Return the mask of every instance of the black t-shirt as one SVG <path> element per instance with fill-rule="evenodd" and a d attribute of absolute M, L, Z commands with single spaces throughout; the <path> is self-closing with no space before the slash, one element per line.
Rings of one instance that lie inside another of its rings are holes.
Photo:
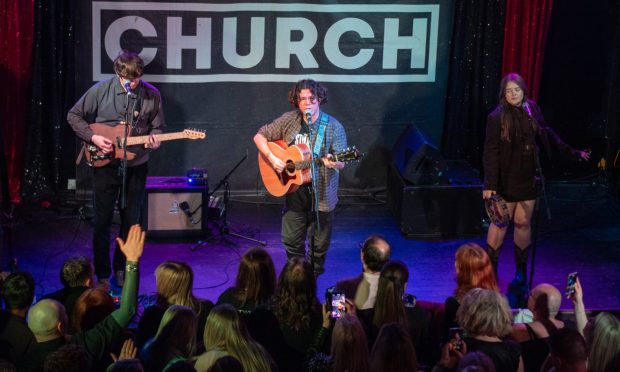
<path fill-rule="evenodd" d="M 286 194 L 286 208 L 296 212 L 306 212 L 311 210 L 312 206 L 311 182 L 306 184 L 302 185 L 293 193 Z M 302 123 L 300 131 L 292 142 L 288 144 L 289 146 L 301 144 L 307 144 L 312 152 L 312 147 L 310 144 L 310 140 L 308 126 L 304 123 Z"/>

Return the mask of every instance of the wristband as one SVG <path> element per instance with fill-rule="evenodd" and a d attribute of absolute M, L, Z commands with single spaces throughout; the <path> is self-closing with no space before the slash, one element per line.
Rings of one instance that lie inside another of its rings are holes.
<path fill-rule="evenodd" d="M 130 262 L 129 260 L 126 264 L 126 269 L 125 267 L 126 272 L 137 272 L 138 270 L 138 263 L 136 262 Z"/>

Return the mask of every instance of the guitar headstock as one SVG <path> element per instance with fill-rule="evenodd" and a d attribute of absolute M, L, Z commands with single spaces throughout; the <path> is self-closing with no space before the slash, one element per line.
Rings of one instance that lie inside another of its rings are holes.
<path fill-rule="evenodd" d="M 333 155 L 334 161 L 348 162 L 357 161 L 361 159 L 364 155 L 363 153 L 358 150 L 355 146 L 353 146 L 345 149 Z"/>
<path fill-rule="evenodd" d="M 186 129 L 182 132 L 184 137 L 188 139 L 203 139 L 207 136 L 204 130 L 192 128 L 193 129 Z"/>

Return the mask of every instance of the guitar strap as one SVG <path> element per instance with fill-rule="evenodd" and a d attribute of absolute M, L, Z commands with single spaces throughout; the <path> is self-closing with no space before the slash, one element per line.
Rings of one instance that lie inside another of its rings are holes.
<path fill-rule="evenodd" d="M 326 113 L 322 112 L 320 118 L 318 132 L 315 142 L 313 150 L 313 158 L 318 158 L 320 154 L 320 151 L 321 147 L 324 137 L 325 133 L 325 129 L 328 123 L 329 117 Z"/>

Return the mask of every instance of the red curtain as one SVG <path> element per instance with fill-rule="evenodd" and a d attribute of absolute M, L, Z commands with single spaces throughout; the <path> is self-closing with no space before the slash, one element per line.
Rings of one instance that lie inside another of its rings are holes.
<path fill-rule="evenodd" d="M 552 10 L 553 0 L 506 0 L 506 14 L 504 40 L 502 70 L 503 75 L 512 72 L 517 72 L 524 78 L 530 89 L 529 97 L 535 100 L 538 94 L 543 63 L 544 51 Z"/>
<path fill-rule="evenodd" d="M 0 96 L 0 123 L 5 149 L 11 201 L 19 201 L 20 182 L 23 171 L 24 149 L 24 141 L 27 125 L 27 106 L 30 95 L 32 67 L 32 46 L 34 27 L 34 0 L 5 0 L 0 2 L 0 85 L 2 89 Z"/>

